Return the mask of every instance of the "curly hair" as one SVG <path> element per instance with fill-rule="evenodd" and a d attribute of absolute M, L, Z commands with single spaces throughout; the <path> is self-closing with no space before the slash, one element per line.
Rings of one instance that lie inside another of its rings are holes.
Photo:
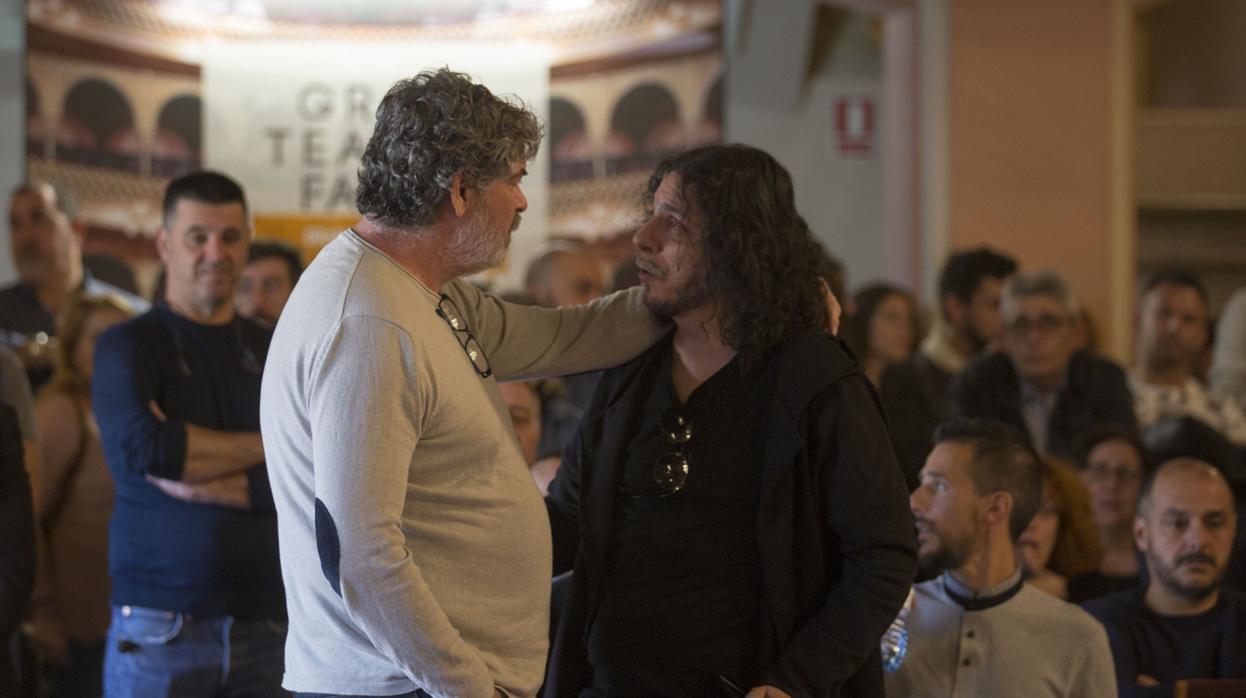
<path fill-rule="evenodd" d="M 745 365 L 754 364 L 764 352 L 783 339 L 810 328 L 825 327 L 827 312 L 818 273 L 819 249 L 806 223 L 796 210 L 791 176 L 772 156 L 756 148 L 737 144 L 703 146 L 673 156 L 661 162 L 648 180 L 649 202 L 666 176 L 673 173 L 680 177 L 680 197 L 700 214 L 703 225 L 700 234 L 704 257 L 705 283 L 709 292 L 720 298 L 718 322 L 723 341 L 738 351 Z"/>
<path fill-rule="evenodd" d="M 394 228 L 420 227 L 432 222 L 439 206 L 446 200 L 453 175 L 461 172 L 464 184 L 482 188 L 509 174 L 514 164 L 535 158 L 544 129 L 535 115 L 519 104 L 496 96 L 482 85 L 473 83 L 467 75 L 444 68 L 399 81 L 389 90 L 377 109 L 375 128 L 362 156 L 356 192 L 356 206 L 365 217 Z"/>

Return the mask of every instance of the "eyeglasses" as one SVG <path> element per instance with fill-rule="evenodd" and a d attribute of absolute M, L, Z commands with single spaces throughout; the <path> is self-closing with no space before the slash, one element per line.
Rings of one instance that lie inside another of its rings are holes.
<path fill-rule="evenodd" d="M 450 297 L 442 293 L 436 310 L 437 314 L 442 318 L 453 331 L 462 349 L 471 362 L 476 373 L 482 378 L 488 378 L 492 373 L 491 365 L 484 351 L 474 334 L 463 319 L 459 310 Z"/>
<path fill-rule="evenodd" d="M 1106 482 L 1110 479 L 1115 479 L 1124 484 L 1129 484 L 1137 481 L 1141 479 L 1141 474 L 1132 470 L 1125 468 L 1115 468 L 1098 465 L 1090 465 L 1085 470 L 1085 474 L 1090 481 L 1097 482 Z"/>
<path fill-rule="evenodd" d="M 1020 317 L 1007 324 L 1005 329 L 1010 333 L 1018 335 L 1028 335 L 1032 330 L 1044 335 L 1049 335 L 1061 328 L 1069 321 L 1065 318 L 1048 314 L 1042 314 L 1035 318 Z"/>
<path fill-rule="evenodd" d="M 673 494 L 682 489 L 686 482 L 689 471 L 689 462 L 685 447 L 692 437 L 692 423 L 682 405 L 673 405 L 662 413 L 659 419 L 659 427 L 665 437 L 675 450 L 662 456 L 653 469 L 653 477 L 656 484 L 667 494 Z"/>

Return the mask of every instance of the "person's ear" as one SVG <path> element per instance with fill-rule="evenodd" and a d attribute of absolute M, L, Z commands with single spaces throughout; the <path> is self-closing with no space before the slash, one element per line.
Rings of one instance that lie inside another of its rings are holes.
<path fill-rule="evenodd" d="M 1142 516 L 1136 516 L 1134 520 L 1133 531 L 1136 548 L 1141 552 L 1146 553 L 1149 549 L 1149 531 Z"/>
<path fill-rule="evenodd" d="M 80 245 L 85 241 L 86 232 L 87 232 L 86 224 L 80 220 L 75 219 L 69 222 L 70 228 Z"/>
<path fill-rule="evenodd" d="M 470 199 L 472 195 L 472 188 L 465 183 L 461 172 L 457 172 L 452 176 L 449 189 L 449 200 L 456 217 L 463 217 L 467 212 L 471 204 Z"/>
<path fill-rule="evenodd" d="M 1008 491 L 999 491 L 988 495 L 986 508 L 984 514 L 985 523 L 994 526 L 1003 523 L 1007 528 L 1014 504 L 1012 496 Z"/>
<path fill-rule="evenodd" d="M 951 327 L 958 328 L 966 325 L 967 306 L 964 301 L 954 294 L 948 294 L 942 298 L 942 306 L 944 318 Z"/>
<path fill-rule="evenodd" d="M 168 263 L 169 233 L 162 225 L 158 230 L 154 239 L 155 246 L 158 256 L 163 264 L 167 267 Z"/>

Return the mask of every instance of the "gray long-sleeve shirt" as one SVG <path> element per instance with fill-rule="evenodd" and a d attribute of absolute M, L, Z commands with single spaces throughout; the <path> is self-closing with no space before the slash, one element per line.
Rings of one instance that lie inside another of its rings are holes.
<path fill-rule="evenodd" d="M 914 600 L 907 624 L 909 633 L 907 655 L 897 671 L 886 675 L 886 695 L 901 698 L 950 698 L 992 696 L 1023 698 L 1056 698 L 1105 697 L 1116 696 L 1115 674 L 1105 628 L 1083 610 L 1026 584 L 1010 600 L 984 610 L 967 611 L 947 594 L 944 583 L 959 586 L 949 573 L 914 587 Z M 956 593 L 972 596 L 963 586 Z"/>
<path fill-rule="evenodd" d="M 548 518 L 513 433 L 494 377 L 505 379 L 605 368 L 636 355 L 661 335 L 634 290 L 586 306 L 555 310 L 508 305 L 457 280 L 445 288 L 488 357 L 494 375 L 482 378 L 464 350 L 467 332 L 453 330 L 436 312 L 441 297 L 350 230 L 326 247 L 300 279 L 276 329 L 263 380 L 260 420 L 279 523 L 282 568 L 290 616 L 284 686 L 292 691 L 386 695 L 421 688 L 436 696 L 489 696 L 495 684 L 512 696 L 533 696 L 541 683 L 546 654 L 551 557 Z"/>

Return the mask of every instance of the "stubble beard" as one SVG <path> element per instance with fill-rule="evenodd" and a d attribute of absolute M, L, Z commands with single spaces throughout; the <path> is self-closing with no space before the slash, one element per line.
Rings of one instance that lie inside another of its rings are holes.
<path fill-rule="evenodd" d="M 704 274 L 697 274 L 676 291 L 675 298 L 669 301 L 661 301 L 653 298 L 647 287 L 642 298 L 647 309 L 652 313 L 663 318 L 673 318 L 685 312 L 701 306 L 711 298 L 711 294 L 707 279 Z"/>
<path fill-rule="evenodd" d="M 1174 595 L 1187 601 L 1196 602 L 1205 600 L 1219 589 L 1226 573 L 1226 568 L 1222 566 L 1217 568 L 1217 572 L 1211 580 L 1205 584 L 1191 585 L 1183 582 L 1176 576 L 1176 567 L 1180 567 L 1180 562 L 1173 566 L 1169 566 L 1166 562 L 1157 557 L 1150 558 L 1155 571 L 1155 576 L 1161 585 Z"/>
<path fill-rule="evenodd" d="M 964 536 L 954 539 L 950 539 L 935 527 L 934 533 L 939 536 L 940 547 L 928 555 L 920 556 L 918 561 L 919 579 L 925 579 L 934 578 L 945 571 L 957 569 L 964 565 L 973 553 L 978 534 L 977 527 Z"/>
<path fill-rule="evenodd" d="M 482 210 L 477 209 L 455 232 L 449 241 L 446 251 L 446 257 L 460 270 L 458 275 L 467 275 L 495 267 L 504 260 L 510 242 L 511 234 L 519 226 L 520 216 L 515 214 L 509 233 L 501 235 L 495 235 L 491 233 L 488 219 Z"/>

